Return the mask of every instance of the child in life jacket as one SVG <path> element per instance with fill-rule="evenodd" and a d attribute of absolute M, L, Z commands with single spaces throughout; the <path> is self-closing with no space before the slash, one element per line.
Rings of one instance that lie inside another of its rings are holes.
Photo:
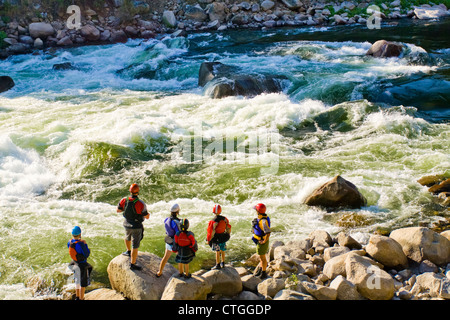
<path fill-rule="evenodd" d="M 72 238 L 67 244 L 72 261 L 69 265 L 69 269 L 74 272 L 74 277 L 76 289 L 76 296 L 75 300 L 84 300 L 85 289 L 90 283 L 90 277 L 93 267 L 86 261 L 90 254 L 90 251 L 86 242 L 86 241 L 81 239 L 81 227 L 75 226 L 72 230 Z"/>
<path fill-rule="evenodd" d="M 268 264 L 267 255 L 269 251 L 269 240 L 271 232 L 271 223 L 270 219 L 266 213 L 266 207 L 263 203 L 259 203 L 252 209 L 255 209 L 257 216 L 252 222 L 252 230 L 253 234 L 252 239 L 256 245 L 256 252 L 260 259 L 260 261 L 257 267 L 255 275 L 263 280 L 267 278 L 266 268 Z"/>
<path fill-rule="evenodd" d="M 221 215 L 222 210 L 220 205 L 215 205 L 213 209 L 215 216 L 208 224 L 206 241 L 207 241 L 212 250 L 216 252 L 216 265 L 211 269 L 220 269 L 225 267 L 225 260 L 226 242 L 230 239 L 231 227 L 227 218 Z"/>
<path fill-rule="evenodd" d="M 188 219 L 183 219 L 180 226 L 180 230 L 175 235 L 174 240 L 175 244 L 173 247 L 173 251 L 178 252 L 175 260 L 178 264 L 179 272 L 180 277 L 190 278 L 192 276 L 189 272 L 189 264 L 195 256 L 195 252 L 199 249 L 193 233 L 190 231 L 188 231 L 189 225 Z"/>

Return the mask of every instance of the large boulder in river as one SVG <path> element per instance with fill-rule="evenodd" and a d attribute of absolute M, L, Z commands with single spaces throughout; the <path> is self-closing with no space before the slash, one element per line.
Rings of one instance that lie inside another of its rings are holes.
<path fill-rule="evenodd" d="M 55 31 L 52 25 L 48 23 L 40 22 L 34 22 L 36 23 L 31 23 L 29 26 L 29 32 L 31 37 L 35 39 L 37 38 L 46 39 L 46 38 L 55 34 Z"/>
<path fill-rule="evenodd" d="M 9 90 L 15 86 L 15 84 L 12 78 L 8 76 L 0 76 L 0 93 L 4 92 Z"/>
<path fill-rule="evenodd" d="M 366 205 L 367 201 L 364 196 L 360 193 L 355 185 L 338 175 L 318 188 L 305 200 L 305 204 L 312 206 L 319 206 L 327 208 L 360 208 Z"/>
<path fill-rule="evenodd" d="M 403 251 L 408 258 L 418 263 L 419 263 L 427 259 L 437 265 L 441 265 L 443 266 L 450 262 L 450 241 L 445 237 L 430 229 L 423 227 L 406 227 L 408 228 L 403 228 L 392 231 L 389 237 L 397 241 L 402 247 Z"/>
<path fill-rule="evenodd" d="M 138 271 L 130 269 L 130 258 L 124 255 L 120 255 L 111 260 L 107 268 L 111 288 L 120 293 L 129 300 L 157 300 L 161 299 L 166 284 L 172 275 L 177 272 L 176 268 L 169 264 L 166 264 L 161 277 L 156 277 L 161 259 L 153 253 L 139 252 L 137 260 L 137 264 L 143 266 L 142 270 Z"/>
<path fill-rule="evenodd" d="M 386 41 L 387 40 L 378 40 L 380 41 L 376 41 L 366 53 L 366 55 L 370 55 L 374 57 L 386 58 L 391 57 L 397 57 L 401 55 L 403 51 L 403 45 L 398 43 Z"/>
<path fill-rule="evenodd" d="M 251 75 L 240 73 L 239 68 L 223 64 L 219 62 L 204 62 L 200 67 L 199 74 L 199 78 L 198 82 L 199 86 L 205 86 L 205 92 L 214 98 L 221 98 L 229 96 L 241 96 L 250 97 L 265 93 L 272 93 L 281 91 L 280 79 L 273 76 L 260 74 Z"/>

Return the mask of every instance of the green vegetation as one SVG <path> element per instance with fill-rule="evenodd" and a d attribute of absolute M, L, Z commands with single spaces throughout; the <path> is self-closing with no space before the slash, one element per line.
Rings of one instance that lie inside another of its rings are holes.
<path fill-rule="evenodd" d="M 7 36 L 7 35 L 4 31 L 0 31 L 0 49 L 5 49 L 8 45 L 4 40 Z"/>

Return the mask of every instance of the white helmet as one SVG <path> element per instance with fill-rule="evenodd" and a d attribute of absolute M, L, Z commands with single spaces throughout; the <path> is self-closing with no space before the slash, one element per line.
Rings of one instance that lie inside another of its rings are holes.
<path fill-rule="evenodd" d="M 175 204 L 172 206 L 170 211 L 174 213 L 180 211 L 180 206 L 177 204 Z"/>

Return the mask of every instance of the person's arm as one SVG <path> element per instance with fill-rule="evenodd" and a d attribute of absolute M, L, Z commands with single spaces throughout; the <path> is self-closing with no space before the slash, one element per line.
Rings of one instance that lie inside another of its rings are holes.
<path fill-rule="evenodd" d="M 263 244 L 267 242 L 269 240 L 271 231 L 269 225 L 268 227 L 268 223 L 266 219 L 261 219 L 260 222 L 260 226 L 262 230 L 263 230 L 265 234 L 261 240 L 260 241 L 261 244 Z"/>
<path fill-rule="evenodd" d="M 80 246 L 82 250 L 83 254 L 87 260 L 88 256 L 89 258 L 90 252 L 90 251 L 87 244 L 85 240 L 80 240 L 81 244 Z"/>
<path fill-rule="evenodd" d="M 142 216 L 143 214 L 144 219 L 149 219 L 149 212 L 147 211 L 147 207 L 145 203 L 141 200 L 140 202 L 143 204 L 143 208 L 141 212 Z"/>
<path fill-rule="evenodd" d="M 118 212 L 116 213 L 120 213 L 124 211 L 124 207 L 125 199 L 124 197 L 119 203 L 116 211 Z"/>

